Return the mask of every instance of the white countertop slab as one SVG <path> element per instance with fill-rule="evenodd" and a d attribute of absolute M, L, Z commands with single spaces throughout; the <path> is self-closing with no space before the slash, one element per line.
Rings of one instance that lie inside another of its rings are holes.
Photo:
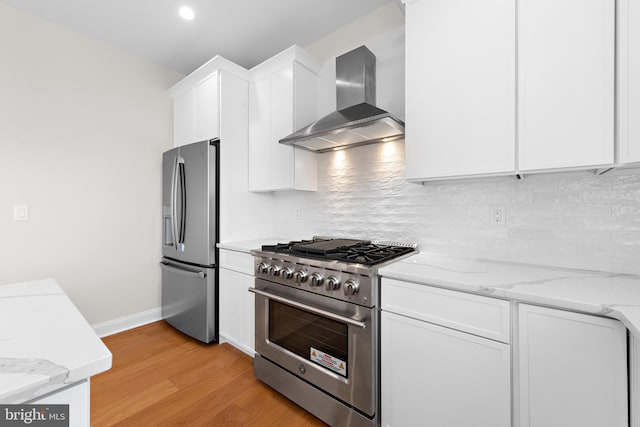
<path fill-rule="evenodd" d="M 242 241 L 228 242 L 222 242 L 217 244 L 218 249 L 231 250 L 241 252 L 248 253 L 252 250 L 261 249 L 262 245 L 273 245 L 279 243 L 284 243 L 289 241 L 292 239 L 276 238 L 261 238 L 263 239 L 258 239 Z"/>
<path fill-rule="evenodd" d="M 640 338 L 640 276 L 513 263 L 451 256 L 433 253 L 420 253 L 389 265 L 380 269 L 379 274 L 384 277 L 491 296 L 595 314 L 615 318 L 623 322 L 636 338 Z"/>
<path fill-rule="evenodd" d="M 0 285 L 0 403 L 7 404 L 22 403 L 82 380 L 111 368 L 112 355 L 71 301 L 52 278 L 37 281 Z"/>

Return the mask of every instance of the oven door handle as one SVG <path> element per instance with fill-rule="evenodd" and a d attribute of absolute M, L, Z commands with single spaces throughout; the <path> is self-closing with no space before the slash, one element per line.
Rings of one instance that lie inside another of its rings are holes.
<path fill-rule="evenodd" d="M 364 322 L 358 321 L 348 317 L 343 316 L 321 309 L 291 300 L 277 295 L 253 288 L 249 288 L 248 290 L 253 293 L 279 302 L 283 304 L 287 305 L 315 314 L 340 322 L 363 329 L 367 326 Z"/>

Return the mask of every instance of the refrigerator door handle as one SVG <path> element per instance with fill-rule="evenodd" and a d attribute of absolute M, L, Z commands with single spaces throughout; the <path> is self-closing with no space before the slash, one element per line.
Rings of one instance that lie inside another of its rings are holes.
<path fill-rule="evenodd" d="M 181 199 L 180 208 L 180 223 L 178 243 L 184 244 L 185 239 L 186 217 L 187 200 L 186 199 L 186 185 L 185 164 L 184 160 L 181 156 L 178 161 L 178 174 L 179 178 Z"/>
<path fill-rule="evenodd" d="M 173 163 L 171 183 L 171 193 L 170 197 L 171 211 L 171 227 L 172 239 L 174 247 L 177 251 L 177 231 L 176 222 L 177 208 L 176 204 L 177 190 L 177 170 L 178 156 L 176 156 Z"/>
<path fill-rule="evenodd" d="M 184 160 L 181 156 L 176 156 L 173 167 L 171 185 L 171 228 L 173 237 L 174 249 L 179 251 L 179 244 L 184 242 L 184 236 L 179 235 L 177 216 L 178 218 L 178 182 L 180 178 L 180 165 L 184 166 Z M 183 205 L 185 201 L 184 198 L 184 184 L 182 188 L 181 207 L 184 209 Z M 180 240 L 182 236 L 182 242 Z M 183 219 L 184 221 L 184 214 Z"/>
<path fill-rule="evenodd" d="M 206 278 L 206 273 L 202 271 L 194 271 L 181 268 L 165 261 L 166 262 L 159 262 L 162 269 L 173 272 L 188 276 L 198 277 L 202 279 Z"/>

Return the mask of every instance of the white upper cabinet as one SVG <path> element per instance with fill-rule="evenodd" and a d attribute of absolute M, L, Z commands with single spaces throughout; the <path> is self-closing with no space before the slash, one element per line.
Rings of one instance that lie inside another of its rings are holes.
<path fill-rule="evenodd" d="M 317 73 L 320 65 L 318 61 L 298 47 L 294 46 L 252 69 L 254 81 L 250 88 L 249 167 L 249 190 L 254 191 L 300 190 L 317 191 L 317 161 L 315 153 L 281 144 L 278 141 L 315 120 L 316 114 Z"/>
<path fill-rule="evenodd" d="M 249 71 L 220 56 L 216 56 L 169 89 L 169 93 L 174 101 L 174 146 L 179 146 L 195 142 L 217 138 L 221 138 L 221 117 L 224 113 L 222 107 L 223 103 L 227 104 L 224 109 L 231 114 L 226 114 L 226 126 L 237 125 L 242 122 L 238 108 L 238 101 L 233 98 L 244 92 L 244 104 L 248 103 L 246 90 L 236 90 L 235 80 L 239 79 L 245 82 L 250 80 Z M 224 100 L 223 91 L 224 81 L 227 81 L 225 89 L 228 95 Z"/>
<path fill-rule="evenodd" d="M 462 177 L 583 169 L 607 168 L 614 165 L 615 35 L 615 0 L 413 0 L 406 3 L 406 178 L 416 181 Z M 633 47 L 640 44 L 639 31 L 631 29 L 620 35 L 623 50 L 620 54 L 620 90 L 630 92 L 620 94 L 620 162 L 640 161 L 640 91 L 630 80 L 640 72 L 640 55 L 632 56 Z M 640 12 L 629 9 L 630 0 L 621 0 L 620 11 L 625 16 L 620 25 L 630 27 L 630 20 L 640 20 Z"/>
<path fill-rule="evenodd" d="M 614 165 L 614 89 L 615 39 L 615 0 L 519 0 L 518 5 L 518 125 L 519 171 L 530 171 L 553 169 L 604 167 Z"/>
<path fill-rule="evenodd" d="M 188 90 L 174 97 L 173 105 L 174 121 L 174 146 L 177 147 L 196 141 L 194 137 L 194 110 L 195 106 L 193 90 Z"/>
<path fill-rule="evenodd" d="M 420 180 L 491 174 L 505 175 L 515 172 L 515 69 L 516 63 L 515 0 L 417 0 L 406 4 L 406 178 L 412 180 Z"/>
<path fill-rule="evenodd" d="M 617 4 L 618 48 L 617 54 L 618 64 L 618 154 L 617 160 L 619 164 L 640 163 L 640 8 L 637 2 L 629 0 L 619 0 Z"/>
<path fill-rule="evenodd" d="M 210 76 L 197 84 L 193 87 L 194 97 L 194 135 L 195 141 L 199 141 L 208 139 L 212 139 L 220 136 L 220 109 L 219 72 L 215 72 Z"/>
<path fill-rule="evenodd" d="M 199 141 L 220 137 L 219 123 L 220 119 L 219 72 L 214 72 L 182 92 L 174 98 L 174 145 L 179 146 Z"/>

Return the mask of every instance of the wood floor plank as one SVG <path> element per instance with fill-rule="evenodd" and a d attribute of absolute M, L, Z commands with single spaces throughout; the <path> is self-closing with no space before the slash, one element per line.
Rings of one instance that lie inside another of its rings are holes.
<path fill-rule="evenodd" d="M 327 425 L 253 377 L 252 358 L 228 344 L 216 345 L 206 345 L 177 332 L 163 320 L 138 328 L 104 338 L 104 342 L 113 354 L 113 366 L 111 370 L 93 377 L 91 381 L 91 427 L 114 426 L 172 427 L 177 426 L 213 426 L 236 427 L 250 426 L 261 427 L 276 426 L 281 427 L 325 426 Z"/>

